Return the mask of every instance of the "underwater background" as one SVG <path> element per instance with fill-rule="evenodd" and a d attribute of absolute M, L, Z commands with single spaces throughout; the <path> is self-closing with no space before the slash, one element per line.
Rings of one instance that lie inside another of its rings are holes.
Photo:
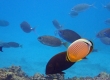
<path fill-rule="evenodd" d="M 76 63 L 71 67 L 63 72 L 67 73 L 65 75 L 66 77 L 81 76 L 94 76 L 98 74 L 103 71 L 109 73 L 110 73 L 110 67 L 109 63 L 110 59 L 110 45 L 106 45 L 101 42 L 96 36 L 97 33 L 101 30 L 105 28 L 109 28 L 110 26 L 105 24 L 104 21 L 109 18 L 110 18 L 110 11 L 109 11 L 102 6 L 102 4 L 104 5 L 110 2 L 109 0 L 96 0 L 98 1 L 92 0 L 0 0 L 0 19 L 6 20 L 9 21 L 10 25 L 6 27 L 0 27 L 0 41 L 8 42 L 10 41 L 14 41 L 19 43 L 24 47 L 20 48 L 3 48 L 3 52 L 0 52 L 0 68 L 6 67 L 14 65 L 18 65 L 22 67 L 22 68 L 27 74 L 31 76 L 38 72 L 44 74 L 45 74 L 45 67 L 47 63 L 50 59 L 51 57 L 60 52 L 65 51 L 68 49 L 63 46 L 57 47 L 52 47 L 41 44 L 37 39 L 38 36 L 46 35 L 50 35 L 55 36 L 55 32 L 56 28 L 52 25 L 52 20 L 57 19 L 63 27 L 64 28 L 73 30 L 79 34 L 84 38 L 86 38 L 94 42 L 94 48 L 98 50 L 98 52 L 93 52 L 89 55 L 88 55 L 86 60 L 82 60 Z M 73 18 L 69 14 L 70 11 L 74 5 L 78 4 L 80 3 L 84 3 L 93 4 L 97 8 L 92 7 L 82 12 L 77 16 Z M 36 34 L 33 32 L 29 33 L 25 33 L 21 30 L 20 25 L 22 21 L 27 21 L 32 27 L 36 27 Z M 57 34 L 56 37 L 60 38 Z"/>

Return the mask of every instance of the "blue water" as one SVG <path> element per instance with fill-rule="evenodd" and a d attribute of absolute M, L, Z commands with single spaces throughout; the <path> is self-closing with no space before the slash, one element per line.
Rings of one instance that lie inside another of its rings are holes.
<path fill-rule="evenodd" d="M 95 76 L 99 73 L 103 71 L 110 73 L 110 67 L 109 63 L 110 59 L 110 45 L 106 45 L 101 42 L 97 37 L 96 39 L 96 34 L 102 29 L 110 27 L 103 22 L 107 19 L 110 18 L 110 13 L 107 9 L 103 8 L 102 4 L 106 5 L 110 1 L 108 0 L 96 0 L 98 1 L 92 0 L 0 0 L 0 19 L 2 19 L 6 20 L 10 22 L 10 25 L 6 27 L 0 27 L 0 41 L 8 42 L 10 41 L 14 41 L 19 43 L 23 45 L 23 48 L 3 48 L 4 52 L 0 52 L 0 68 L 6 67 L 10 67 L 12 65 L 18 65 L 22 67 L 23 71 L 27 72 L 25 73 L 31 76 L 35 74 L 36 73 L 40 73 L 45 74 L 45 67 L 49 59 L 56 54 L 63 51 L 67 50 L 64 46 L 56 47 L 52 47 L 44 45 L 39 42 L 38 43 L 37 37 L 43 35 L 51 35 L 55 36 L 54 31 L 56 30 L 52 23 L 52 20 L 56 19 L 64 26 L 65 30 L 66 28 L 71 29 L 75 31 L 81 35 L 83 37 L 92 40 L 96 49 L 98 49 L 98 52 L 94 52 L 89 55 L 87 60 L 83 60 L 78 62 L 75 64 L 70 68 L 64 71 L 66 72 L 65 76 L 67 77 L 80 76 Z M 91 7 L 83 12 L 82 12 L 77 16 L 73 18 L 69 15 L 71 8 L 75 5 L 80 3 L 84 3 L 93 4 L 97 8 Z M 23 32 L 20 27 L 20 23 L 25 20 L 33 27 L 36 27 L 36 35 L 34 32 L 28 33 Z M 58 34 L 57 37 L 59 37 Z"/>

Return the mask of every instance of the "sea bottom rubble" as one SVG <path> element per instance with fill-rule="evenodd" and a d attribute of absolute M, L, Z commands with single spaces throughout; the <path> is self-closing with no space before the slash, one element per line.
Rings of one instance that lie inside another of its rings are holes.
<path fill-rule="evenodd" d="M 110 74 L 105 73 L 107 72 L 102 72 L 96 76 L 94 77 L 88 77 L 90 76 L 84 77 L 74 77 L 66 79 L 65 79 L 63 73 L 62 75 L 60 74 L 46 75 L 45 75 L 38 73 L 34 74 L 36 75 L 30 76 L 26 75 L 26 73 L 22 71 L 20 66 L 12 66 L 8 68 L 4 68 L 0 69 L 0 80 L 106 80 L 110 80 Z"/>

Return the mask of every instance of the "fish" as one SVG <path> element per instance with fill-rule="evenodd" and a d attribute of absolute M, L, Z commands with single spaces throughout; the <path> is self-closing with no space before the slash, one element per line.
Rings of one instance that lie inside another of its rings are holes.
<path fill-rule="evenodd" d="M 42 35 L 44 36 L 40 36 L 37 38 L 39 42 L 43 44 L 48 46 L 57 47 L 63 45 L 66 47 L 67 43 L 66 42 L 62 42 L 59 38 L 53 36 L 47 35 Z"/>
<path fill-rule="evenodd" d="M 108 45 L 110 45 L 110 38 L 106 37 L 102 37 L 104 38 L 100 38 L 100 40 L 103 44 Z"/>
<path fill-rule="evenodd" d="M 100 31 L 96 34 L 96 37 L 99 38 L 107 37 L 108 36 L 109 37 L 110 32 L 109 34 L 110 28 L 106 28 Z"/>
<path fill-rule="evenodd" d="M 3 27 L 9 26 L 9 22 L 5 20 L 0 20 L 0 26 Z"/>
<path fill-rule="evenodd" d="M 92 5 L 90 5 L 86 3 L 80 3 L 82 4 L 78 4 L 74 6 L 71 10 L 72 11 L 81 12 L 89 8 L 90 7 L 94 7 L 93 3 Z"/>
<path fill-rule="evenodd" d="M 106 37 L 110 38 L 110 28 L 108 29 L 104 32 L 105 37 Z"/>
<path fill-rule="evenodd" d="M 81 37 L 79 34 L 72 30 L 68 29 L 62 29 L 64 30 L 59 30 L 58 32 L 59 36 L 68 42 L 71 43 L 78 39 L 82 38 Z"/>
<path fill-rule="evenodd" d="M 67 57 L 70 62 L 75 62 L 81 60 L 91 52 L 92 52 L 93 48 L 93 42 L 89 40 L 82 38 L 80 39 L 79 39 L 75 41 L 71 44 L 70 45 L 67 50 Z M 72 57 L 71 58 L 71 56 L 72 56 Z"/>
<path fill-rule="evenodd" d="M 105 23 L 108 25 L 110 25 L 110 18 L 106 20 L 105 19 Z"/>
<path fill-rule="evenodd" d="M 2 47 L 1 45 L 0 48 L 0 52 L 3 52 Z"/>
<path fill-rule="evenodd" d="M 108 4 L 104 5 L 102 4 L 104 8 L 105 8 L 110 11 L 110 1 Z"/>
<path fill-rule="evenodd" d="M 16 42 L 7 42 L 7 44 L 11 47 L 16 48 L 21 47 L 22 49 L 22 45 Z"/>
<path fill-rule="evenodd" d="M 4 47 L 2 48 L 10 48 L 11 47 L 7 42 L 3 42 L 1 45 Z"/>
<path fill-rule="evenodd" d="M 72 17 L 78 16 L 78 12 L 74 11 L 70 11 L 69 15 Z"/>
<path fill-rule="evenodd" d="M 60 28 L 61 30 L 63 26 L 62 26 L 55 18 L 52 22 L 55 28 L 59 30 Z"/>
<path fill-rule="evenodd" d="M 45 72 L 46 75 L 53 74 L 57 74 L 57 73 L 61 74 L 65 74 L 65 72 L 62 72 L 65 70 L 69 68 L 73 65 L 78 61 L 82 60 L 84 58 L 89 54 L 91 53 L 89 52 L 91 52 L 93 48 L 93 44 L 92 41 L 90 41 L 86 39 L 79 39 L 77 40 L 70 44 L 70 45 L 67 50 L 67 51 L 62 52 L 58 53 L 51 58 L 47 63 L 46 67 Z"/>
<path fill-rule="evenodd" d="M 7 42 L 0 41 L 0 46 L 2 46 L 4 48 L 9 48 L 10 47 L 7 43 Z"/>
<path fill-rule="evenodd" d="M 35 28 L 32 28 L 28 22 L 24 21 L 20 24 L 21 29 L 26 33 L 30 33 L 31 31 L 35 31 Z"/>

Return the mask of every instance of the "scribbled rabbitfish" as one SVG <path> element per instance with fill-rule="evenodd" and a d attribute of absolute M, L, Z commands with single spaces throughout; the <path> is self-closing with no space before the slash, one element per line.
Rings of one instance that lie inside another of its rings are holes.
<path fill-rule="evenodd" d="M 110 11 L 110 1 L 108 4 L 103 7 L 107 9 Z"/>
<path fill-rule="evenodd" d="M 45 45 L 52 46 L 53 47 L 57 47 L 63 45 L 61 44 L 65 45 L 64 41 L 63 43 L 59 38 L 53 36 L 47 35 L 42 35 L 44 36 L 39 36 L 38 39 L 38 41 Z"/>
<path fill-rule="evenodd" d="M 78 16 L 78 12 L 74 11 L 70 11 L 69 15 L 72 17 Z"/>
<path fill-rule="evenodd" d="M 105 19 L 105 23 L 109 25 L 110 25 L 110 18 L 106 20 Z"/>
<path fill-rule="evenodd" d="M 62 29 L 64 30 L 59 30 L 58 32 L 59 36 L 68 42 L 72 43 L 73 42 L 76 40 L 81 38 L 81 36 L 79 34 L 72 30 L 68 29 Z"/>
<path fill-rule="evenodd" d="M 6 42 L 4 42 L 0 44 L 3 46 L 1 47 L 6 48 L 10 48 L 10 45 Z"/>
<path fill-rule="evenodd" d="M 28 22 L 24 21 L 20 24 L 21 29 L 25 32 L 27 33 L 31 33 L 30 32 L 35 30 L 35 28 L 32 28 Z"/>
<path fill-rule="evenodd" d="M 5 20 L 0 20 L 0 26 L 5 27 L 9 25 L 9 22 Z"/>
<path fill-rule="evenodd" d="M 7 42 L 7 44 L 11 47 L 16 48 L 21 47 L 22 49 L 22 45 L 18 44 L 20 43 L 14 42 Z"/>
<path fill-rule="evenodd" d="M 100 38 L 101 42 L 107 45 L 110 45 L 110 38 L 106 37 L 102 37 L 104 38 Z"/>
<path fill-rule="evenodd" d="M 109 38 L 110 38 L 110 28 L 108 29 L 104 32 L 104 34 L 105 36 Z"/>
<path fill-rule="evenodd" d="M 0 46 L 2 46 L 4 48 L 9 48 L 10 47 L 7 43 L 7 42 L 0 41 Z"/>
<path fill-rule="evenodd" d="M 62 29 L 62 25 L 56 20 L 53 20 L 52 22 L 55 28 L 58 29 Z"/>
<path fill-rule="evenodd" d="M 108 37 L 110 36 L 110 28 L 105 28 L 107 29 L 104 29 L 99 32 L 98 32 L 96 36 L 99 38 Z"/>
<path fill-rule="evenodd" d="M 82 4 L 78 4 L 71 9 L 72 11 L 81 12 L 89 8 L 89 7 L 93 7 L 93 5 L 90 5 L 86 3 L 80 3 Z"/>

